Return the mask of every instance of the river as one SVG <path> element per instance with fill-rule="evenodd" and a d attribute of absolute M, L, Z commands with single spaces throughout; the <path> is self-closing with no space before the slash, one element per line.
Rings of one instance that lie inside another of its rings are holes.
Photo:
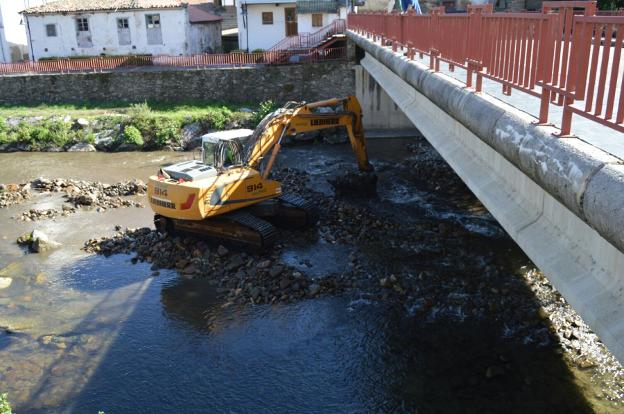
<path fill-rule="evenodd" d="M 546 280 L 421 138 L 369 141 L 369 152 L 379 175 L 378 199 L 346 201 L 384 219 L 399 221 L 411 235 L 421 228 L 436 236 L 412 239 L 399 233 L 387 233 L 387 240 L 335 244 L 331 231 L 340 232 L 339 226 L 324 226 L 313 239 L 288 232 L 275 256 L 286 265 L 301 269 L 309 278 L 350 271 L 352 254 L 358 256 L 361 282 L 344 292 L 271 305 L 236 304 L 226 307 L 210 279 L 186 279 L 174 269 L 160 269 L 156 276 L 151 265 L 124 254 L 99 256 L 81 250 L 89 238 L 114 235 L 115 228 L 151 226 L 152 214 L 149 207 L 109 209 L 102 212 L 84 209 L 66 217 L 28 222 L 13 218 L 27 209 L 56 207 L 63 200 L 60 193 L 40 194 L 25 202 L 0 210 L 0 275 L 13 278 L 11 286 L 0 291 L 0 387 L 17 413 L 113 413 L 194 412 L 228 413 L 497 412 L 622 412 L 622 369 L 569 309 Z M 0 155 L 0 183 L 25 182 L 40 176 L 111 183 L 136 178 L 145 179 L 162 164 L 191 158 L 189 153 L 155 152 L 147 153 L 24 153 Z M 333 191 L 327 180 L 356 165 L 348 145 L 311 144 L 284 148 L 277 168 L 295 168 L 306 172 L 308 188 L 328 200 L 322 206 L 332 206 Z M 15 243 L 15 238 L 37 227 L 63 246 L 49 253 L 29 254 Z M 379 289 L 378 275 L 400 275 L 408 294 L 393 296 Z M 579 354 L 570 353 L 563 330 L 578 329 Z M 560 327 L 558 316 L 575 320 Z M 548 315 L 536 316 L 539 308 L 548 308 Z M 135 197 L 146 205 L 144 196 Z"/>

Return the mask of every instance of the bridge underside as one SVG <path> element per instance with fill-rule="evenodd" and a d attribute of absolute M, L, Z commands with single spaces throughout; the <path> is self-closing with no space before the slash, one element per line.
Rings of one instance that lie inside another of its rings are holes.
<path fill-rule="evenodd" d="M 535 142 L 550 138 L 550 129 L 541 127 L 539 136 L 530 136 L 529 128 L 519 132 L 513 125 L 522 124 L 530 125 L 533 118 L 489 97 L 472 94 L 456 81 L 443 75 L 428 72 L 426 67 L 406 59 L 354 33 L 348 33 L 352 40 L 367 52 L 360 65 L 398 106 L 443 157 L 511 236 L 598 335 L 620 361 L 624 361 L 624 255 L 603 232 L 598 232 L 583 218 L 583 198 L 590 196 L 589 181 L 605 171 L 608 165 L 617 166 L 621 161 L 596 151 L 589 157 L 596 162 L 574 163 L 571 157 L 548 161 L 549 144 Z M 483 101 L 483 108 L 476 111 L 478 115 L 469 126 L 431 100 L 433 85 L 444 103 L 459 109 Z M 558 176 L 549 180 L 562 187 L 539 185 L 536 174 L 550 174 L 547 167 L 559 162 Z M 533 164 L 520 169 L 509 154 L 529 155 L 531 146 L 535 151 Z M 593 151 L 573 140 L 563 143 L 578 152 Z M 366 101 L 374 98 L 367 89 L 356 85 L 358 97 Z M 487 141 L 490 137 L 477 133 L 486 129 L 499 139 L 497 146 Z M 503 127 L 505 117 L 512 118 L 507 128 Z M 536 170 L 534 174 L 527 174 L 528 167 Z M 502 110 L 491 111 L 492 104 Z"/>

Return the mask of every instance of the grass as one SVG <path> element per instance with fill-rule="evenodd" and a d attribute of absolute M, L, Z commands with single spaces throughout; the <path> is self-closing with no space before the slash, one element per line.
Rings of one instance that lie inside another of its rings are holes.
<path fill-rule="evenodd" d="M 74 118 L 83 117 L 87 119 L 92 119 L 104 115 L 125 115 L 132 111 L 135 106 L 140 105 L 147 105 L 153 113 L 165 116 L 174 116 L 182 114 L 195 115 L 201 114 L 217 108 L 227 108 L 233 112 L 239 112 L 241 108 L 246 107 L 253 108 L 257 107 L 258 103 L 249 103 L 245 105 L 237 105 L 221 102 L 191 101 L 180 103 L 173 103 L 153 102 L 149 101 L 142 104 L 132 104 L 120 102 L 73 104 L 11 105 L 0 105 L 0 118 L 4 118 L 28 116 L 54 116 L 59 115 L 63 116 L 68 115 Z"/>
<path fill-rule="evenodd" d="M 95 132 L 100 130 L 113 129 L 118 131 L 116 140 L 118 144 L 128 143 L 141 146 L 145 149 L 157 149 L 169 145 L 175 145 L 181 141 L 184 126 L 198 123 L 202 130 L 214 129 L 218 130 L 225 129 L 235 124 L 253 128 L 270 108 L 276 106 L 272 102 L 262 103 L 253 115 L 241 111 L 242 106 L 222 103 L 191 102 L 179 104 L 148 102 L 139 104 L 99 103 L 80 105 L 0 106 L 0 144 L 11 143 L 24 143 L 34 150 L 41 150 L 53 147 L 67 147 L 79 142 L 95 142 Z M 72 123 L 63 122 L 62 118 L 68 116 L 73 119 L 84 118 L 98 126 L 78 130 L 72 129 Z M 5 118 L 31 118 L 42 117 L 41 121 L 7 125 Z M 253 109 L 259 105 L 247 105 Z"/>

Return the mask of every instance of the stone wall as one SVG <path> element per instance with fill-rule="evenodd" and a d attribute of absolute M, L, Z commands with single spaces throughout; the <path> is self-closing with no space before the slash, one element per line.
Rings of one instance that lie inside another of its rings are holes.
<path fill-rule="evenodd" d="M 313 101 L 338 96 L 355 94 L 355 82 L 352 64 L 348 62 L 327 62 L 310 65 L 279 66 L 255 68 L 146 71 L 52 75 L 36 75 L 0 77 L 0 104 L 34 104 L 108 102 L 132 102 L 153 101 L 180 102 L 195 100 L 239 102 L 258 102 L 270 99 L 280 103 L 292 100 Z"/>

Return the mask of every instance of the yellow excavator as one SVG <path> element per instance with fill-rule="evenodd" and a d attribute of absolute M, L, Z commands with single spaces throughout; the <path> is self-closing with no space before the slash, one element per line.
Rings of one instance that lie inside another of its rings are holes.
<path fill-rule="evenodd" d="M 314 225 L 318 219 L 318 212 L 313 204 L 294 194 L 283 194 L 280 182 L 269 179 L 269 175 L 280 150 L 284 137 L 329 128 L 344 127 L 356 156 L 359 169 L 363 172 L 370 172 L 374 169 L 369 162 L 362 124 L 362 111 L 359 103 L 354 96 L 310 103 L 299 103 L 291 102 L 269 114 L 262 120 L 244 145 L 240 137 L 223 135 L 215 139 L 204 135 L 201 150 L 201 159 L 183 162 L 160 168 L 158 174 L 150 177 L 148 183 L 148 194 L 150 206 L 156 214 L 154 222 L 157 230 L 162 233 L 189 232 L 215 239 L 261 250 L 271 246 L 276 239 L 277 233 L 273 224 L 305 228 Z"/>

